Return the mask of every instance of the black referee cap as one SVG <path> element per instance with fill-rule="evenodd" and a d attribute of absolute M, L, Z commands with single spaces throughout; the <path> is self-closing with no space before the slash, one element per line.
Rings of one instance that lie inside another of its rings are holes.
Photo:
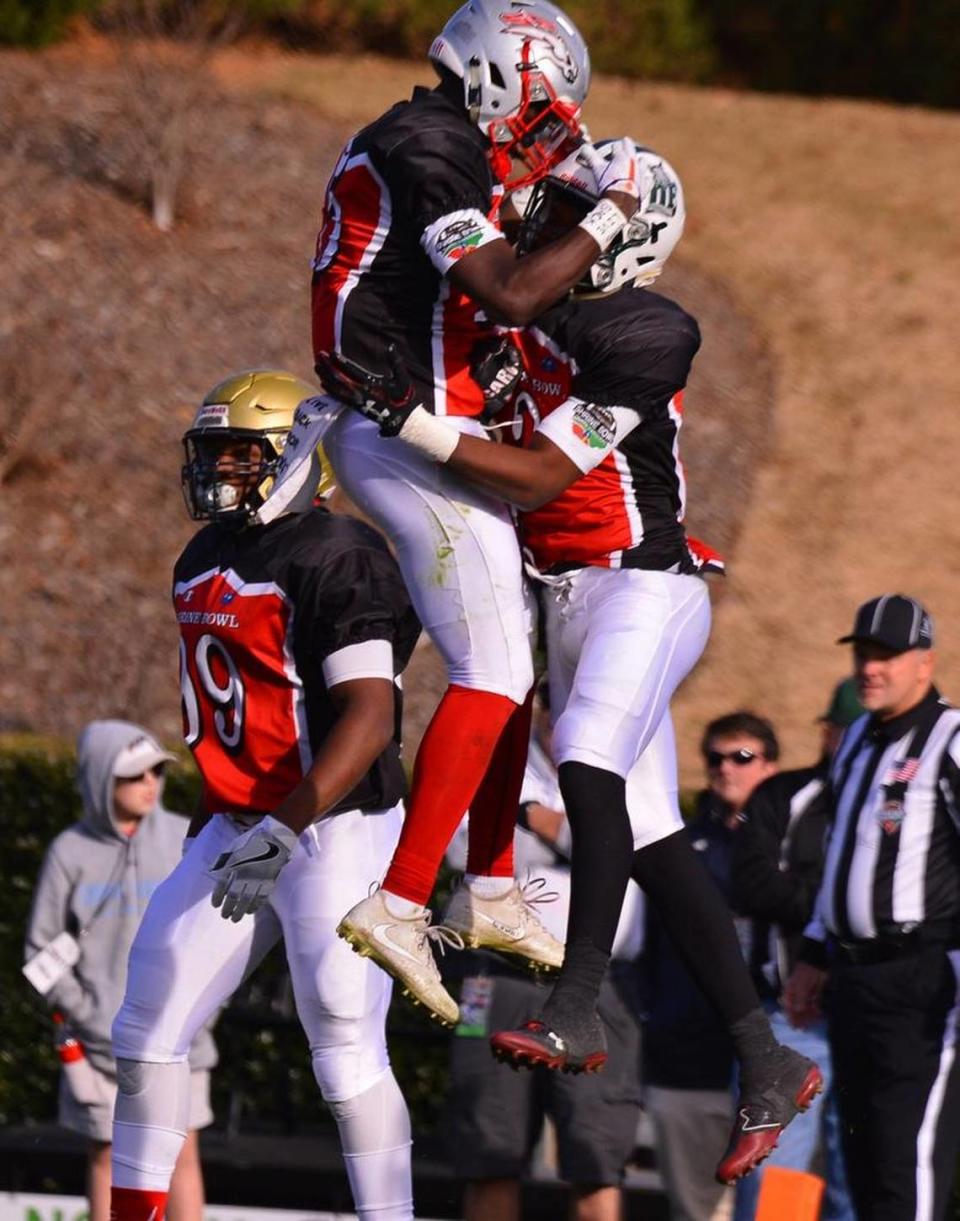
<path fill-rule="evenodd" d="M 836 643 L 865 642 L 877 643 L 899 653 L 914 649 L 930 649 L 933 644 L 933 628 L 931 616 L 919 601 L 902 594 L 889 594 L 872 599 L 858 608 L 852 632 L 840 638 Z"/>

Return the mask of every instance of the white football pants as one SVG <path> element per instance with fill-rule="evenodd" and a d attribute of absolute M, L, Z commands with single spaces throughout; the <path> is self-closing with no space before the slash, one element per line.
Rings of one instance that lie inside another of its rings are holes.
<path fill-rule="evenodd" d="M 709 634 L 711 616 L 708 589 L 700 577 L 645 570 L 590 567 L 575 571 L 544 591 L 552 717 L 554 721 L 553 751 L 557 763 L 578 762 L 618 774 L 627 779 L 627 800 L 636 849 L 644 848 L 681 828 L 675 743 L 669 705 L 673 693 L 701 656 Z"/>
<path fill-rule="evenodd" d="M 235 923 L 224 919 L 210 902 L 214 883 L 208 870 L 245 829 L 223 814 L 212 817 L 173 873 L 153 894 L 131 951 L 125 1000 L 113 1025 L 113 1049 L 118 1060 L 163 1066 L 163 1072 L 141 1074 L 142 1084 L 118 1100 L 113 1146 L 115 1185 L 163 1190 L 170 1179 L 182 1139 L 182 1125 L 169 1120 L 178 1083 L 171 1070 L 186 1071 L 186 1056 L 196 1030 L 222 1006 L 282 934 L 299 1018 L 308 1038 L 314 1073 L 322 1094 L 335 1115 L 358 1216 L 366 1221 L 408 1221 L 413 1217 L 409 1115 L 390 1068 L 384 1029 L 393 981 L 368 959 L 357 956 L 335 933 L 341 914 L 367 895 L 371 875 L 383 876 L 399 836 L 403 815 L 400 805 L 382 812 L 347 811 L 319 821 L 303 832 L 265 907 Z"/>
<path fill-rule="evenodd" d="M 324 436 L 323 445 L 344 491 L 392 540 L 403 576 L 419 618 L 445 661 L 450 683 L 506 696 L 522 704 L 534 678 L 529 638 L 533 616 L 511 513 L 507 505 L 471 487 L 400 440 L 381 437 L 376 426 L 349 409 L 342 412 Z M 472 419 L 449 417 L 447 422 L 470 435 L 487 437 L 481 425 Z"/>
<path fill-rule="evenodd" d="M 131 950 L 125 999 L 112 1027 L 115 1057 L 161 1064 L 184 1060 L 197 1030 L 221 1008 L 282 934 L 299 1018 L 308 1037 L 315 1075 L 325 1100 L 342 1101 L 366 1092 L 390 1068 L 383 1028 L 393 982 L 369 960 L 355 955 L 335 931 L 343 912 L 367 896 L 370 878 L 382 876 L 393 853 L 402 823 L 402 806 L 378 813 L 344 812 L 316 822 L 303 832 L 265 907 L 237 922 L 224 919 L 210 901 L 215 882 L 207 871 L 246 829 L 223 814 L 212 817 L 178 866 L 153 894 Z"/>

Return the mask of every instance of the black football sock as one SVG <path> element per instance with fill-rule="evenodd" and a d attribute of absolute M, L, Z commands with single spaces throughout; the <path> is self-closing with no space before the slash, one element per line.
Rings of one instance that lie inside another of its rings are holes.
<path fill-rule="evenodd" d="M 542 1018 L 547 1027 L 562 1037 L 574 1055 L 588 1055 L 606 1048 L 605 1032 L 597 1010 L 597 1001 L 610 956 L 599 949 L 584 937 L 572 942 L 567 942 L 563 969 L 564 977 L 557 984 L 543 1007 Z"/>
<path fill-rule="evenodd" d="M 648 897 L 688 970 L 705 996 L 728 1026 L 739 1054 L 751 1037 L 742 1038 L 739 1024 L 751 1014 L 751 1029 L 755 1033 L 761 1018 L 769 1034 L 769 1025 L 742 954 L 729 908 L 718 888 L 694 850 L 686 830 L 679 831 L 633 853 L 632 876 Z"/>
<path fill-rule="evenodd" d="M 784 1052 L 788 1050 L 780 1045 L 773 1034 L 767 1013 L 762 1007 L 750 1012 L 730 1026 L 730 1031 L 741 1066 L 741 1091 L 752 1086 L 759 1088 L 777 1078 L 784 1066 Z"/>
<path fill-rule="evenodd" d="M 569 761 L 559 766 L 559 781 L 571 828 L 572 842 L 571 873 L 571 897 L 564 963 L 544 1015 L 593 1014 L 609 958 L 629 877 L 633 840 L 626 805 L 624 779 L 613 772 Z"/>

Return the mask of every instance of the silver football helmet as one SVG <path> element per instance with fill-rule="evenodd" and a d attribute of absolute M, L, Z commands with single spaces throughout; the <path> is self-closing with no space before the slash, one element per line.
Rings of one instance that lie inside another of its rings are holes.
<path fill-rule="evenodd" d="M 572 21 L 549 0 L 470 0 L 454 13 L 430 47 L 429 58 L 437 68 L 447 70 L 463 82 L 464 102 L 469 114 L 490 142 L 492 168 L 498 179 L 513 188 L 541 176 L 581 139 L 580 111 L 590 84 L 590 63 L 586 44 Z"/>
<path fill-rule="evenodd" d="M 639 209 L 625 224 L 620 235 L 594 263 L 573 290 L 576 295 L 604 295 L 629 286 L 643 286 L 656 280 L 682 235 L 685 219 L 684 197 L 680 179 L 670 164 L 650 149 L 635 144 L 640 172 Z M 570 231 L 596 204 L 600 195 L 589 161 L 574 151 L 529 190 L 517 247 L 522 252 L 532 251 Z M 600 141 L 595 146 L 602 156 L 606 142 Z"/>

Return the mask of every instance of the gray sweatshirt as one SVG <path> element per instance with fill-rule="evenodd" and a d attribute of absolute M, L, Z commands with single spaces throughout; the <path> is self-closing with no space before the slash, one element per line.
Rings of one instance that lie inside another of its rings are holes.
<path fill-rule="evenodd" d="M 57 836 L 48 849 L 36 887 L 26 936 L 25 957 L 30 958 L 65 929 L 80 940 L 81 957 L 44 997 L 51 1009 L 60 1011 L 84 1045 L 91 1063 L 102 1071 L 114 1074 L 110 1036 L 112 1021 L 123 1000 L 130 947 L 152 892 L 180 861 L 187 820 L 157 805 L 141 822 L 135 834 L 127 837 L 119 829 L 113 813 L 113 766 L 119 753 L 145 732 L 127 721 L 95 721 L 86 728 L 78 746 L 78 782 L 85 810 L 84 817 Z M 209 1029 L 202 1029 L 191 1047 L 189 1059 L 192 1069 L 212 1068 L 218 1057 Z"/>

